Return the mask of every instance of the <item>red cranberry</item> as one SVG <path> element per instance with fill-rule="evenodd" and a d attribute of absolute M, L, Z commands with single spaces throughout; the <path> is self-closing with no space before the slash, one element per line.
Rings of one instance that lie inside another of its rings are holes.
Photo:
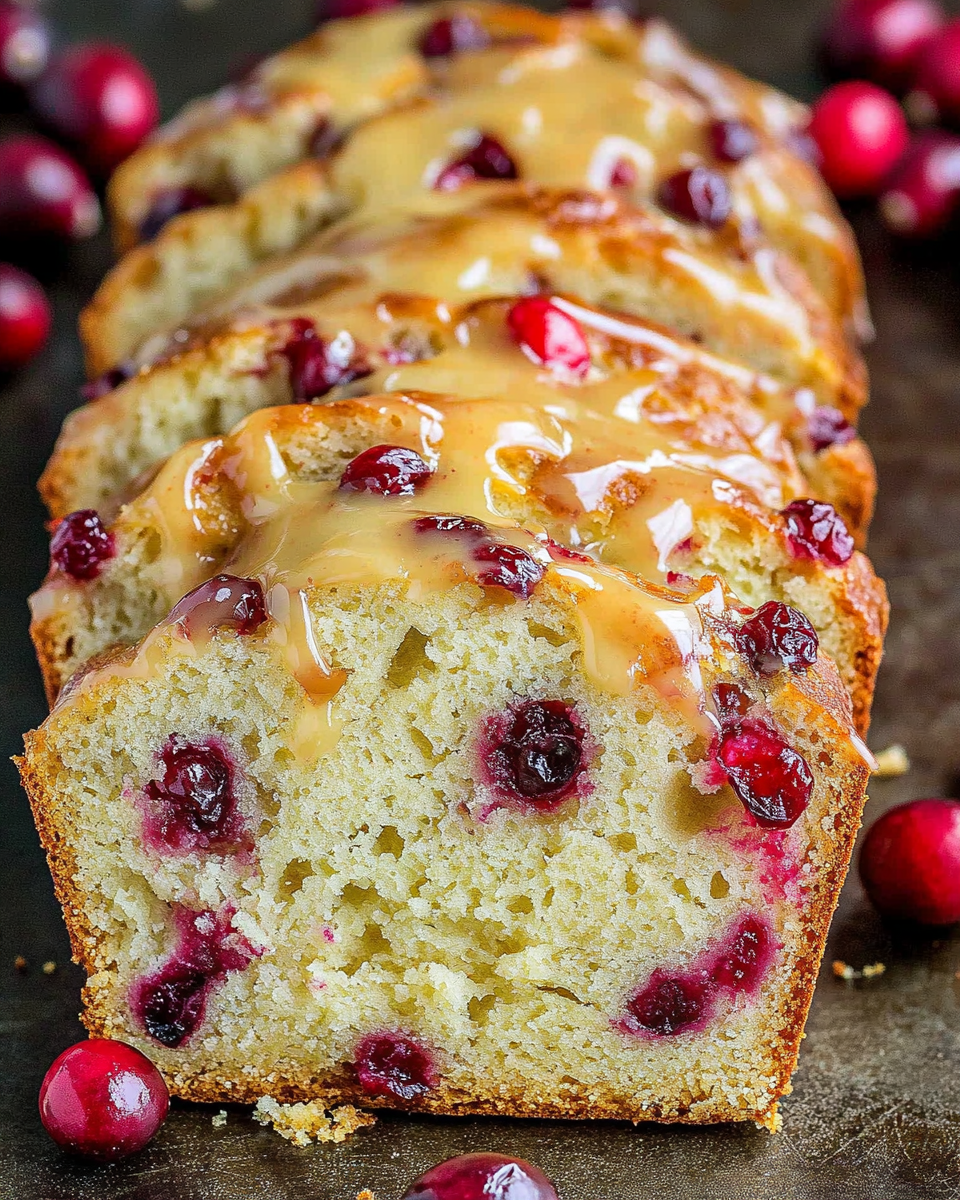
<path fill-rule="evenodd" d="M 896 806 L 885 813 L 871 826 L 863 843 L 859 863 L 860 876 L 870 898 L 879 911 L 891 917 L 910 920 L 929 925 L 946 925 L 960 921 L 960 802 L 944 799 L 921 799 Z"/>
<path fill-rule="evenodd" d="M 438 1164 L 417 1179 L 404 1194 L 402 1200 L 558 1200 L 558 1195 L 552 1183 L 537 1167 L 523 1160 L 487 1152 L 461 1155 Z"/>
<path fill-rule="evenodd" d="M 365 15 L 389 9 L 398 5 L 401 0 L 321 0 L 317 7 L 316 16 L 317 21 L 348 18 Z"/>
<path fill-rule="evenodd" d="M 365 1036 L 357 1047 L 355 1062 L 358 1079 L 363 1090 L 371 1095 L 391 1095 L 407 1100 L 413 1099 L 436 1087 L 437 1079 L 431 1056 L 413 1040 L 397 1034 L 384 1033 Z"/>
<path fill-rule="evenodd" d="M 490 744 L 483 757 L 495 787 L 509 797 L 519 797 L 541 811 L 548 811 L 572 794 L 583 767 L 583 730 L 574 719 L 571 707 L 559 700 L 530 700 L 490 719 L 486 731 Z"/>
<path fill-rule="evenodd" d="M 788 542 L 792 553 L 799 558 L 819 559 L 831 566 L 841 566 L 849 560 L 854 551 L 854 542 L 841 517 L 830 504 L 812 499 L 799 499 L 793 501 L 781 511 L 786 523 Z"/>
<path fill-rule="evenodd" d="M 490 44 L 491 39 L 485 28 L 471 16 L 465 13 L 455 13 L 449 17 L 437 18 L 423 33 L 419 42 L 420 53 L 426 58 L 447 57 L 466 52 L 484 49 Z"/>
<path fill-rule="evenodd" d="M 133 362 L 124 361 L 79 388 L 82 399 L 88 402 L 96 400 L 110 393 L 137 374 L 138 368 Z"/>
<path fill-rule="evenodd" d="M 438 533 L 462 537 L 468 540 L 475 540 L 486 537 L 488 530 L 487 525 L 481 521 L 468 517 L 452 515 L 429 515 L 417 519 L 414 524 L 419 533 Z"/>
<path fill-rule="evenodd" d="M 719 952 L 710 975 L 711 982 L 718 987 L 737 992 L 752 992 L 756 990 L 769 964 L 773 951 L 773 937 L 769 924 L 757 915 L 748 913 L 742 920 L 725 947 Z"/>
<path fill-rule="evenodd" d="M 921 50 L 944 22 L 944 14 L 937 0 L 844 0 L 835 9 L 823 35 L 824 52 L 829 66 L 837 75 L 869 78 L 897 90 L 910 83 Z"/>
<path fill-rule="evenodd" d="M 238 635 L 250 635 L 268 619 L 262 586 L 256 580 L 221 574 L 203 583 L 185 596 L 173 609 L 168 620 L 172 622 L 180 621 L 189 636 L 209 634 L 224 628 L 233 629 Z"/>
<path fill-rule="evenodd" d="M 35 12 L 14 3 L 0 3 L 0 83 L 18 85 L 30 83 L 40 75 L 46 67 L 50 52 L 50 32 L 47 23 Z"/>
<path fill-rule="evenodd" d="M 490 564 L 476 574 L 477 582 L 484 586 L 499 586 L 525 599 L 530 596 L 544 574 L 543 566 L 524 550 L 509 544 L 490 542 L 473 549 L 473 558 L 479 564 Z"/>
<path fill-rule="evenodd" d="M 737 648 L 747 658 L 754 670 L 761 674 L 771 675 L 784 666 L 796 673 L 817 662 L 818 637 L 807 617 L 801 612 L 779 601 L 768 601 L 740 626 L 737 632 Z"/>
<path fill-rule="evenodd" d="M 856 437 L 856 431 L 839 411 L 832 407 L 820 406 L 812 411 L 807 422 L 807 434 L 814 452 L 819 452 L 831 446 L 847 444 Z"/>
<path fill-rule="evenodd" d="M 193 186 L 165 188 L 155 194 L 150 208 L 140 224 L 139 232 L 141 241 L 152 241 L 171 219 L 184 213 L 211 206 L 215 203 L 209 194 Z"/>
<path fill-rule="evenodd" d="M 622 156 L 615 160 L 611 168 L 608 187 L 629 189 L 636 186 L 639 176 L 637 166 L 631 159 Z"/>
<path fill-rule="evenodd" d="M 101 223 L 101 208 L 88 179 L 76 162 L 50 141 L 33 134 L 8 139 L 0 144 L 0 179 L 4 180 L 0 192 L 0 232 L 7 234 L 50 234 L 74 238 L 85 238 L 97 232 Z"/>
<path fill-rule="evenodd" d="M 960 137 L 937 131 L 927 131 L 917 138 L 893 173 L 880 200 L 880 213 L 886 225 L 896 234 L 911 237 L 927 237 L 937 234 L 947 227 L 957 210 L 960 199 Z"/>
<path fill-rule="evenodd" d="M 224 751 L 215 742 L 193 743 L 174 733 L 165 744 L 159 756 L 163 771 L 161 779 L 148 781 L 144 790 L 147 806 L 144 829 L 146 839 L 153 848 L 168 852 L 185 853 L 208 850 L 212 847 L 238 843 L 244 831 L 233 784 L 233 769 Z"/>
<path fill-rule="evenodd" d="M 945 119 L 951 122 L 960 122 L 960 19 L 955 19 L 946 25 L 927 42 L 921 52 L 908 105 L 912 113 L 922 119 Z"/>
<path fill-rule="evenodd" d="M 821 155 L 820 169 L 827 183 L 837 195 L 846 198 L 875 194 L 907 148 L 909 135 L 906 119 L 898 103 L 890 94 L 871 83 L 851 81 L 835 85 L 822 96 L 813 108 L 810 131 L 817 143 Z"/>
<path fill-rule="evenodd" d="M 151 1061 L 135 1048 L 118 1041 L 96 1038 L 72 1046 L 59 1055 L 46 1073 L 39 1094 L 40 1115 L 45 1129 L 57 1144 L 70 1152 L 101 1162 L 113 1161 L 140 1150 L 152 1139 L 166 1118 L 169 1106 L 169 1096 L 163 1077 Z"/>
<path fill-rule="evenodd" d="M 49 335 L 51 324 L 51 312 L 44 290 L 31 276 L 8 264 L 0 264 L 0 370 L 9 370 L 25 365 L 43 348 Z"/>
<path fill-rule="evenodd" d="M 632 1032 L 643 1031 L 660 1036 L 675 1036 L 701 1024 L 709 1013 L 714 992 L 708 980 L 693 977 L 673 976 L 657 970 L 643 989 L 632 997 L 627 1005 L 626 1025 Z"/>
<path fill-rule="evenodd" d="M 719 759 L 738 798 L 760 826 L 767 829 L 786 829 L 794 824 L 809 804 L 813 786 L 813 776 L 805 759 L 784 741 L 781 735 L 757 720 L 745 719 L 728 726 L 720 738 Z"/>
<path fill-rule="evenodd" d="M 345 333 L 327 342 L 319 337 L 312 322 L 305 318 L 297 318 L 290 323 L 294 331 L 280 353 L 289 363 L 291 389 L 295 400 L 303 402 L 315 400 L 325 395 L 334 387 L 344 385 L 371 373 L 372 369 L 350 336 Z"/>
<path fill-rule="evenodd" d="M 658 199 L 662 207 L 681 219 L 719 229 L 727 220 L 732 207 L 731 195 L 726 181 L 722 175 L 705 167 L 699 166 L 691 169 L 682 170 L 664 180 L 659 190 Z"/>
<path fill-rule="evenodd" d="M 378 445 L 363 452 L 349 463 L 341 476 L 340 490 L 369 492 L 374 494 L 386 496 L 411 495 L 429 480 L 432 470 L 419 454 L 403 446 Z"/>
<path fill-rule="evenodd" d="M 721 720 L 726 720 L 735 716 L 745 716 L 753 702 L 748 694 L 738 684 L 720 683 L 715 688 L 713 692 L 714 703 Z"/>
<path fill-rule="evenodd" d="M 550 368 L 568 371 L 581 378 L 588 372 L 590 365 L 590 350 L 578 321 L 545 296 L 529 296 L 518 301 L 510 309 L 506 320 L 515 339 L 530 355 L 534 360 Z"/>
<path fill-rule="evenodd" d="M 759 148 L 759 138 L 755 129 L 747 121 L 731 120 L 714 120 L 707 129 L 709 143 L 715 158 L 724 163 L 738 163 L 756 153 Z"/>
<path fill-rule="evenodd" d="M 517 165 L 502 144 L 489 134 L 480 133 L 472 147 L 461 156 L 447 164 L 438 175 L 434 184 L 435 189 L 445 191 L 455 190 L 477 180 L 510 180 L 518 178 Z"/>
<path fill-rule="evenodd" d="M 79 510 L 61 519 L 53 532 L 50 548 L 52 561 L 59 570 L 76 581 L 85 581 L 93 579 L 99 574 L 103 564 L 115 553 L 114 536 L 107 530 L 97 512 L 93 510 Z"/>

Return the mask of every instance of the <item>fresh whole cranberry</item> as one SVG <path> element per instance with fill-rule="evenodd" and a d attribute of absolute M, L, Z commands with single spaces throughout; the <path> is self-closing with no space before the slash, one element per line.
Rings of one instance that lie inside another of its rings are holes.
<path fill-rule="evenodd" d="M 448 57 L 466 52 L 484 49 L 490 44 L 491 39 L 485 28 L 471 16 L 465 13 L 455 13 L 448 17 L 437 18 L 422 34 L 419 43 L 420 53 L 427 58 Z"/>
<path fill-rule="evenodd" d="M 405 1100 L 411 1100 L 426 1093 L 437 1085 L 437 1077 L 431 1056 L 413 1040 L 398 1034 L 385 1033 L 367 1035 L 358 1045 L 355 1057 L 355 1066 L 359 1082 L 364 1091 L 371 1095 L 392 1095 Z"/>
<path fill-rule="evenodd" d="M 831 505 L 825 502 L 806 498 L 792 501 L 780 514 L 785 518 L 789 546 L 795 557 L 821 560 L 831 566 L 840 566 L 848 562 L 854 551 L 854 542 L 841 517 Z"/>
<path fill-rule="evenodd" d="M 100 174 L 106 175 L 130 155 L 157 126 L 159 119 L 159 104 L 154 83 L 142 65 L 123 48 L 107 43 L 91 43 L 69 47 L 57 56 L 31 90 L 31 101 L 37 113 L 56 133 L 79 148 L 85 161 Z"/>
<path fill-rule="evenodd" d="M 449 163 L 441 170 L 433 185 L 436 190 L 451 191 L 478 180 L 512 180 L 519 177 L 516 164 L 501 142 L 487 133 L 479 133 L 473 146 L 462 155 Z"/>
<path fill-rule="evenodd" d="M 515 339 L 535 361 L 549 368 L 569 372 L 578 378 L 583 378 L 590 368 L 590 352 L 586 339 L 578 322 L 549 298 L 542 296 L 531 296 L 518 300 L 511 308 L 506 319 Z"/>
<path fill-rule="evenodd" d="M 429 480 L 432 470 L 420 455 L 407 447 L 388 445 L 377 445 L 361 453 L 348 464 L 341 477 L 340 490 L 365 492 L 385 496 L 411 495 Z"/>
<path fill-rule="evenodd" d="M 476 540 L 486 537 L 489 527 L 481 521 L 468 517 L 453 515 L 428 515 L 417 519 L 414 523 L 416 530 L 420 533 L 435 533 L 451 535 L 471 540 Z"/>
<path fill-rule="evenodd" d="M 549 811 L 573 793 L 583 769 L 583 730 L 575 720 L 571 708 L 560 700 L 529 700 L 489 719 L 486 730 L 487 748 L 484 752 L 484 760 L 494 786 L 507 797 L 518 797 L 540 811 Z"/>
<path fill-rule="evenodd" d="M 50 549 L 52 561 L 59 570 L 76 581 L 87 581 L 95 578 L 100 572 L 104 563 L 114 554 L 115 547 L 113 535 L 106 528 L 96 510 L 80 510 L 70 514 L 59 521 L 52 535 Z"/>
<path fill-rule="evenodd" d="M 313 323 L 305 318 L 298 318 L 290 322 L 293 331 L 280 353 L 289 363 L 290 383 L 295 401 L 303 402 L 312 401 L 326 395 L 332 388 L 346 384 L 370 374 L 373 370 L 350 335 L 345 331 L 328 341 L 319 337 Z"/>
<path fill-rule="evenodd" d="M 472 553 L 475 561 L 485 567 L 476 576 L 477 582 L 484 586 L 499 586 L 525 599 L 529 597 L 544 575 L 544 567 L 524 550 L 506 543 L 491 542 L 475 547 Z"/>
<path fill-rule="evenodd" d="M 681 170 L 663 181 L 659 190 L 658 199 L 661 206 L 674 215 L 686 221 L 704 225 L 711 228 L 719 228 L 728 220 L 732 207 L 731 195 L 726 181 L 721 174 L 702 166 L 698 166 L 691 169 Z"/>
<path fill-rule="evenodd" d="M 535 1166 L 523 1160 L 489 1152 L 481 1152 L 458 1156 L 438 1164 L 419 1177 L 406 1191 L 402 1200 L 558 1200 L 557 1192 L 550 1180 Z"/>
<path fill-rule="evenodd" d="M 907 86 L 913 77 L 918 59 L 923 49 L 946 19 L 938 0 L 843 0 L 835 9 L 823 35 L 823 47 L 828 66 L 837 76 L 868 78 L 898 91 Z"/>
<path fill-rule="evenodd" d="M 960 137 L 939 131 L 927 131 L 918 136 L 891 176 L 879 204 L 881 217 L 892 232 L 907 237 L 925 238 L 940 233 L 949 225 L 960 205 Z"/>
<path fill-rule="evenodd" d="M 397 6 L 401 0 L 320 0 L 316 12 L 316 18 L 318 22 L 328 20 L 350 18 L 386 10 Z"/>
<path fill-rule="evenodd" d="M 256 580 L 221 574 L 200 585 L 183 598 L 172 610 L 169 619 L 171 623 L 180 622 L 189 637 L 208 635 L 225 628 L 234 630 L 238 635 L 249 635 L 256 631 L 268 618 L 262 585 Z"/>
<path fill-rule="evenodd" d="M 152 1139 L 166 1118 L 169 1106 L 169 1096 L 163 1077 L 151 1061 L 139 1051 L 120 1041 L 95 1038 L 71 1046 L 57 1057 L 45 1075 L 39 1094 L 39 1110 L 44 1127 L 56 1143 L 72 1153 L 100 1162 L 113 1161 L 140 1150 Z"/>
<path fill-rule="evenodd" d="M 740 626 L 737 632 L 737 646 L 741 653 L 747 658 L 754 670 L 763 675 L 770 675 L 784 667 L 796 673 L 817 662 L 818 637 L 808 618 L 798 610 L 778 601 L 768 601 Z"/>
<path fill-rule="evenodd" d="M 0 3 L 0 83 L 17 86 L 30 83 L 43 72 L 49 59 L 51 38 L 48 24 L 35 12 L 15 3 Z"/>
<path fill-rule="evenodd" d="M 709 1014 L 713 993 L 708 980 L 669 975 L 659 970 L 654 972 L 648 984 L 628 1001 L 626 1024 L 633 1031 L 643 1031 L 661 1036 L 674 1036 L 700 1025 Z"/>
<path fill-rule="evenodd" d="M 136 364 L 125 360 L 79 388 L 83 400 L 89 402 L 96 400 L 110 393 L 137 374 L 138 370 Z"/>
<path fill-rule="evenodd" d="M 909 135 L 906 119 L 897 101 L 888 92 L 868 82 L 849 81 L 837 84 L 827 90 L 814 106 L 809 129 L 819 148 L 821 172 L 831 189 L 842 198 L 875 195 L 907 148 Z"/>
<path fill-rule="evenodd" d="M 837 409 L 827 406 L 818 406 L 810 413 L 807 423 L 807 434 L 813 451 L 818 453 L 832 446 L 847 444 L 856 438 L 856 431 Z"/>
<path fill-rule="evenodd" d="M 934 926 L 952 924 L 960 920 L 960 801 L 946 799 L 920 799 L 893 807 L 882 815 L 870 828 L 863 843 L 859 863 L 860 876 L 869 897 L 879 911 L 888 916 Z"/>
<path fill-rule="evenodd" d="M 49 335 L 51 324 L 50 307 L 42 287 L 28 274 L 8 264 L 0 264 L 0 370 L 10 370 L 25 365 L 43 348 Z"/>
<path fill-rule="evenodd" d="M 742 120 L 714 120 L 707 129 L 709 143 L 715 158 L 723 163 L 738 163 L 756 153 L 760 146 L 758 134 L 753 126 Z"/>
<path fill-rule="evenodd" d="M 60 236 L 70 238 L 86 238 L 97 232 L 102 221 L 100 205 L 87 177 L 75 161 L 49 140 L 35 135 L 24 135 L 10 138 L 0 143 L 0 233 L 13 236 L 22 233 Z"/>
<path fill-rule="evenodd" d="M 929 40 L 921 51 L 913 84 L 907 103 L 912 115 L 921 119 L 946 120 L 952 123 L 960 122 L 960 18 L 948 23 Z"/>
<path fill-rule="evenodd" d="M 207 192 L 192 186 L 164 188 L 154 195 L 150 208 L 140 224 L 139 233 L 141 241 L 152 241 L 171 219 L 184 213 L 211 206 L 215 203 L 213 199 Z"/>
<path fill-rule="evenodd" d="M 773 937 L 768 923 L 755 914 L 748 914 L 742 920 L 725 947 L 719 952 L 710 975 L 710 981 L 718 987 L 737 992 L 755 992 L 767 968 L 773 951 Z"/>
<path fill-rule="evenodd" d="M 224 751 L 216 742 L 194 743 L 178 734 L 172 734 L 159 754 L 162 777 L 145 785 L 146 811 L 144 826 L 145 839 L 151 847 L 167 852 L 184 853 L 209 850 L 213 847 L 239 843 L 244 831 L 233 784 L 233 769 Z"/>
<path fill-rule="evenodd" d="M 813 776 L 805 759 L 784 741 L 781 735 L 757 720 L 745 719 L 728 725 L 720 737 L 719 760 L 735 793 L 760 827 L 767 829 L 787 829 L 794 824 L 809 804 L 813 786 Z"/>

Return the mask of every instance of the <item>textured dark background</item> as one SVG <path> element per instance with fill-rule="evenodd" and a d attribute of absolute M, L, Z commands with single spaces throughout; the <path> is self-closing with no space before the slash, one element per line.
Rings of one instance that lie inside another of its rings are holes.
<path fill-rule="evenodd" d="M 380 1200 L 397 1200 L 409 1180 L 434 1161 L 468 1150 L 493 1149 L 529 1156 L 554 1177 L 565 1200 L 908 1200 L 960 1198 L 960 937 L 892 936 L 877 923 L 853 877 L 844 891 L 792 1096 L 782 1107 L 785 1131 L 776 1138 L 750 1128 L 674 1129 L 597 1123 L 419 1120 L 388 1116 L 344 1146 L 297 1150 L 235 1110 L 222 1130 L 211 1127 L 212 1109 L 178 1105 L 158 1138 L 143 1154 L 113 1167 L 92 1168 L 63 1158 L 41 1130 L 35 1099 L 45 1069 L 59 1051 L 79 1038 L 79 971 L 68 964 L 68 945 L 26 804 L 8 756 L 19 750 L 21 732 L 44 718 L 41 688 L 27 637 L 26 595 L 45 573 L 46 547 L 34 485 L 65 413 L 76 404 L 81 367 L 74 327 L 77 314 L 110 261 L 106 240 L 29 263 L 52 288 L 57 324 L 54 343 L 29 371 L 0 383 L 0 1051 L 0 1200 L 352 1200 L 361 1187 L 371 1187 Z M 919 250 L 896 249 L 866 212 L 853 214 L 863 251 L 878 338 L 869 352 L 874 394 L 863 428 L 877 458 L 882 488 L 871 550 L 892 594 L 893 619 L 870 743 L 876 748 L 902 741 L 914 765 L 906 778 L 874 783 L 868 815 L 915 795 L 957 795 L 960 781 L 960 471 L 960 257 L 955 244 Z M 50 0 L 47 7 L 66 39 L 103 35 L 126 43 L 145 60 L 159 81 L 165 112 L 221 82 L 250 55 L 275 48 L 308 29 L 312 0 L 220 0 L 201 10 L 170 0 Z M 817 91 L 812 38 L 827 4 L 797 0 L 650 0 L 649 6 L 676 21 L 700 46 L 806 99 Z M 855 965 L 884 961 L 886 974 L 869 982 L 843 984 L 829 970 L 834 957 Z M 31 964 L 24 975 L 13 970 L 17 954 Z M 49 977 L 40 968 L 45 960 L 59 964 Z"/>

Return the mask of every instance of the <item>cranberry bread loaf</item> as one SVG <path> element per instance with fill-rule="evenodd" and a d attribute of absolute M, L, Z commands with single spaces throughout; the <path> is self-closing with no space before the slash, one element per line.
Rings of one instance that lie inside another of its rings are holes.
<path fill-rule="evenodd" d="M 101 657 L 73 680 L 20 762 L 79 960 L 88 972 L 85 1019 L 90 1031 L 141 1046 L 163 1070 L 175 1095 L 204 1101 L 323 1098 L 438 1112 L 705 1121 L 750 1119 L 775 1128 L 777 1099 L 787 1092 L 827 928 L 858 824 L 868 770 L 846 692 L 802 615 L 780 603 L 744 609 L 717 578 L 676 578 L 670 588 L 552 542 L 547 485 L 525 491 L 564 423 L 540 429 L 521 406 L 393 396 L 254 413 L 232 436 L 180 452 L 131 509 L 155 514 L 135 572 L 144 606 L 158 579 L 177 595 L 216 569 L 133 647 Z M 530 433 L 493 452 L 477 433 L 510 418 Z M 633 522 L 624 537 L 645 561 L 644 537 Z"/>

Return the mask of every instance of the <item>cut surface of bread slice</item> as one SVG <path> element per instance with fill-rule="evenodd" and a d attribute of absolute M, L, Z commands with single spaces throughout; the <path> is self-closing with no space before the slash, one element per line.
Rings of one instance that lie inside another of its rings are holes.
<path fill-rule="evenodd" d="M 151 1055 L 178 1096 L 204 1101 L 325 1098 L 432 1111 L 693 1121 L 753 1120 L 775 1128 L 777 1099 L 787 1091 L 827 929 L 859 819 L 867 773 L 845 691 L 825 658 L 760 672 L 738 650 L 743 613 L 714 579 L 680 592 L 586 560 L 502 520 L 496 526 L 436 515 L 427 492 L 390 497 L 287 475 L 277 448 L 254 485 L 251 461 L 234 465 L 254 519 L 225 564 L 230 572 L 185 600 L 137 646 L 75 679 L 20 761 L 79 960 L 88 972 L 84 1016 L 91 1033 L 125 1039 Z"/>

